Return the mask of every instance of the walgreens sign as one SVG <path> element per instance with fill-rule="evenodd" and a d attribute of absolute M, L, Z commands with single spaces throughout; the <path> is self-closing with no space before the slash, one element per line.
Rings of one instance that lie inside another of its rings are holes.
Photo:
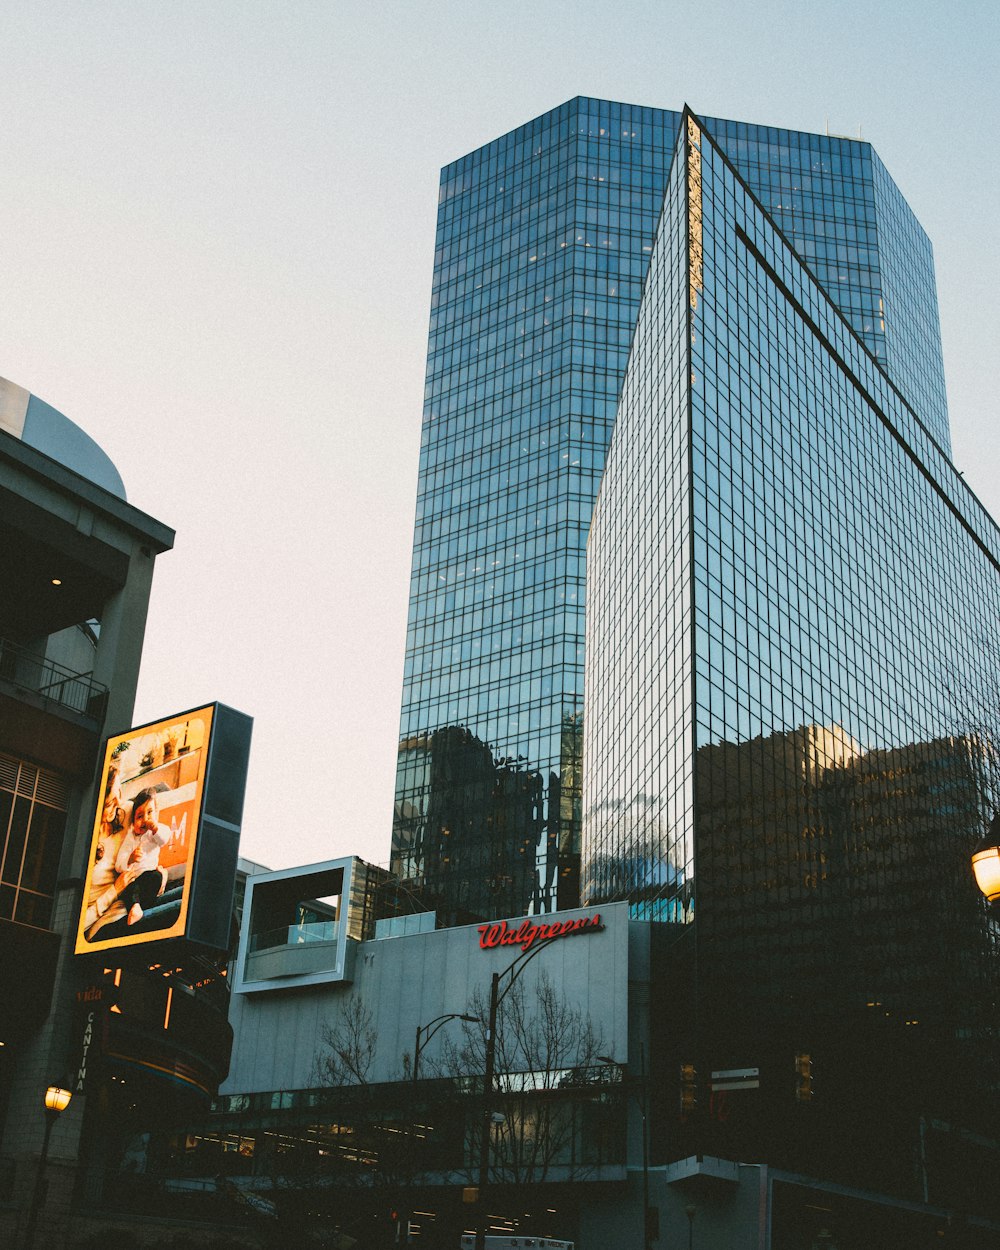
<path fill-rule="evenodd" d="M 599 912 L 589 916 L 549 923 L 537 923 L 529 918 L 511 925 L 505 920 L 478 926 L 480 949 L 489 950 L 499 947 L 509 947 L 518 946 L 523 952 L 540 942 L 582 934 L 593 933 L 604 929 Z"/>

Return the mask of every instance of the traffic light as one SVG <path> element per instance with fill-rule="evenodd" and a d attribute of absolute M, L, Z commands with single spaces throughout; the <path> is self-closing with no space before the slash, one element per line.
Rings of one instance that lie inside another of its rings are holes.
<path fill-rule="evenodd" d="M 812 1064 L 811 1055 L 807 1053 L 797 1053 L 795 1057 L 796 1085 L 796 1101 L 800 1103 L 808 1103 L 812 1101 L 813 1095 L 812 1072 Z"/>
<path fill-rule="evenodd" d="M 689 1116 L 697 1108 L 697 1073 L 693 1064 L 680 1064 L 680 1109 L 682 1118 Z"/>

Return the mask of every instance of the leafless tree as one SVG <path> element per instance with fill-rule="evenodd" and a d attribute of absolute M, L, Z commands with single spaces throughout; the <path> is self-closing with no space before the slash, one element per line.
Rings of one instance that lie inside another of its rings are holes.
<path fill-rule="evenodd" d="M 325 1025 L 321 1033 L 321 1044 L 316 1060 L 316 1083 L 326 1088 L 356 1085 L 368 1088 L 368 1077 L 374 1060 L 377 1043 L 377 1036 L 371 1012 L 360 999 L 351 999 L 337 1025 Z"/>
<path fill-rule="evenodd" d="M 422 1162 L 421 1140 L 427 1126 L 415 1123 L 413 1086 L 401 1077 L 392 1083 L 393 1096 L 386 1101 L 384 1088 L 373 1085 L 370 1079 L 377 1046 L 377 1035 L 371 1011 L 359 998 L 349 1002 L 337 1023 L 323 1029 L 316 1061 L 316 1083 L 327 1091 L 331 1106 L 338 1107 L 338 1115 L 351 1125 L 338 1170 L 341 1186 L 364 1192 L 386 1205 L 397 1205 L 408 1187 L 414 1184 Z"/>
<path fill-rule="evenodd" d="M 494 1143 L 491 1148 L 491 1180 L 495 1183 L 529 1184 L 554 1178 L 579 1179 L 593 1167 L 592 1147 L 581 1127 L 593 1105 L 613 1096 L 616 1073 L 599 1060 L 606 1042 L 589 1017 L 562 997 L 546 974 L 540 975 L 531 991 L 516 981 L 503 1000 L 498 1013 L 495 1048 L 495 1082 L 492 1097 L 497 1115 Z M 467 1010 L 478 1022 L 464 1023 L 461 1043 L 446 1044 L 441 1070 L 467 1082 L 485 1071 L 487 1003 L 483 991 L 474 992 Z M 467 1158 L 476 1160 L 483 1116 L 474 1114 L 469 1118 Z"/>

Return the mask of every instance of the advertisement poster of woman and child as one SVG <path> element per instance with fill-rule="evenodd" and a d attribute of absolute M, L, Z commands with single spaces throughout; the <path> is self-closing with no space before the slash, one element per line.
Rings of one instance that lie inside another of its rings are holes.
<path fill-rule="evenodd" d="M 213 712 L 212 705 L 108 739 L 75 952 L 79 953 L 179 936 L 184 932 Z"/>

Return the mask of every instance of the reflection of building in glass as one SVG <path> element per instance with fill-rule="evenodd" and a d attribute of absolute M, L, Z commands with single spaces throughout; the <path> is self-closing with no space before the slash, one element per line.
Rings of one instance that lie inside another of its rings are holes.
<path fill-rule="evenodd" d="M 987 808 L 1000 709 L 994 675 L 1000 662 L 1000 536 L 947 457 L 947 431 L 912 358 L 883 359 L 811 271 L 816 255 L 784 218 L 781 233 L 714 124 L 686 116 L 674 159 L 589 542 L 583 893 L 592 900 L 628 896 L 635 915 L 680 920 L 673 956 L 677 1010 L 664 1043 L 667 1061 L 686 1055 L 705 1071 L 759 1065 L 765 1116 L 708 1145 L 776 1161 L 798 1151 L 797 1164 L 914 1193 L 914 1156 L 926 1147 L 927 1115 L 982 1132 L 994 1129 L 1000 985 L 994 940 L 967 865 Z M 864 191 L 866 160 L 885 208 L 845 252 L 829 244 L 826 260 L 876 251 L 885 261 L 885 335 L 923 334 L 916 315 L 928 246 L 898 194 L 861 144 L 842 149 L 841 175 Z M 805 1139 L 791 1100 L 794 1053 L 811 1053 L 830 1092 Z M 812 138 L 784 137 L 812 152 Z M 977 691 L 975 708 L 956 691 Z"/>
<path fill-rule="evenodd" d="M 406 803 L 397 809 L 394 867 L 407 881 L 420 888 L 428 904 L 436 906 L 446 923 L 458 923 L 484 915 L 514 914 L 531 893 L 537 844 L 541 835 L 542 778 L 526 770 L 523 760 L 495 759 L 489 747 L 460 726 L 447 726 L 417 741 L 401 743 L 400 754 L 408 781 Z"/>
<path fill-rule="evenodd" d="M 408 872 L 418 825 L 432 806 L 467 813 L 472 780 L 463 768 L 414 764 L 436 734 L 467 734 L 497 758 L 514 760 L 541 783 L 531 872 L 512 872 L 506 895 L 483 895 L 475 879 L 496 851 L 451 858 L 446 889 L 456 915 L 479 898 L 489 914 L 516 913 L 573 905 L 578 896 L 580 837 L 579 752 L 566 726 L 581 724 L 583 681 L 585 545 L 653 244 L 681 114 L 579 97 L 447 166 L 442 172 L 397 782 L 394 866 Z M 930 246 L 872 149 L 865 143 L 718 121 L 715 135 L 859 337 L 947 449 L 948 431 Z M 656 889 L 683 878 L 683 859 L 655 865 L 639 847 L 629 871 Z M 625 804 L 638 830 L 665 819 L 652 803 Z"/>
<path fill-rule="evenodd" d="M 843 944 L 849 917 L 843 894 L 846 879 L 856 875 L 859 865 L 846 851 L 846 845 L 835 847 L 829 816 L 831 790 L 840 806 L 855 776 L 857 747 L 838 729 L 810 726 L 741 743 L 706 744 L 698 750 L 695 766 L 698 925 L 699 939 L 714 978 L 741 986 L 741 992 L 788 1002 L 810 978 L 825 977 L 832 1008 L 834 969 L 843 969 Z"/>
<path fill-rule="evenodd" d="M 967 849 L 980 828 L 982 780 L 973 743 L 959 737 L 863 754 L 838 731 L 811 726 L 742 743 L 709 744 L 699 749 L 695 766 L 699 946 L 709 968 L 705 978 L 720 985 L 720 1005 L 730 1001 L 736 985 L 742 995 L 791 1004 L 802 997 L 802 987 L 822 982 L 825 1010 L 833 1014 L 877 998 L 881 1007 L 929 1026 L 964 980 L 966 1003 L 975 1003 L 985 964 L 973 957 L 982 925 L 979 903 L 968 890 Z"/>

